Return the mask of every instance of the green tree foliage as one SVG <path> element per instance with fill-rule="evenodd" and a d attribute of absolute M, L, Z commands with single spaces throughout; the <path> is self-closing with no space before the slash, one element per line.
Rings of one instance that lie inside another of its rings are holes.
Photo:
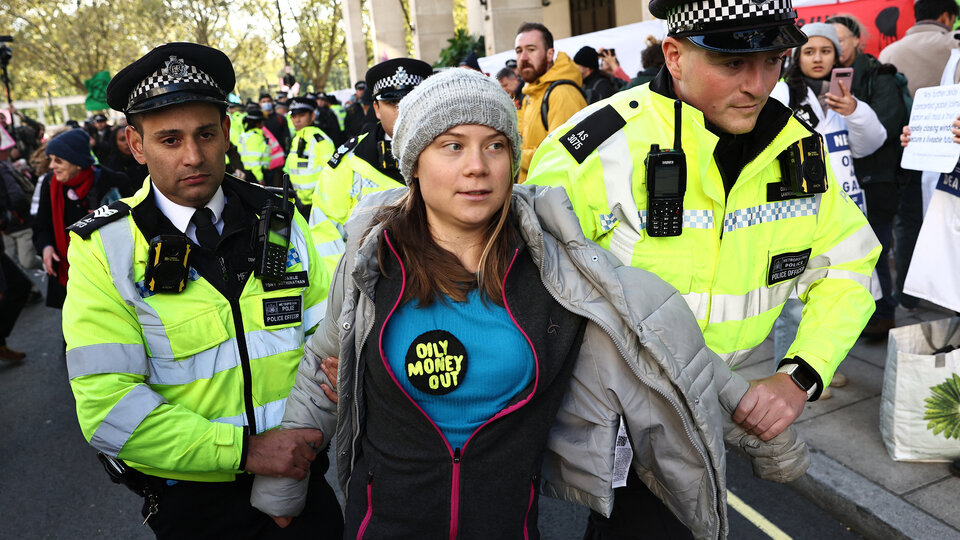
<path fill-rule="evenodd" d="M 477 37 L 469 35 L 466 30 L 459 28 L 455 32 L 454 36 L 448 40 L 449 45 L 440 52 L 440 56 L 434 66 L 438 68 L 443 67 L 455 67 L 459 65 L 459 62 L 471 52 L 475 52 L 479 56 L 485 56 L 484 36 Z"/>
<path fill-rule="evenodd" d="M 304 0 L 299 10 L 293 14 L 300 36 L 300 40 L 293 49 L 292 53 L 295 70 L 302 85 L 308 84 L 318 91 L 325 91 L 332 74 L 339 75 L 346 70 L 333 68 L 344 65 L 346 46 L 346 37 L 339 24 L 342 18 L 340 2 L 333 0 Z"/>
<path fill-rule="evenodd" d="M 12 34 L 14 55 L 10 65 L 14 99 L 33 99 L 51 96 L 86 94 L 84 81 L 104 69 L 113 74 L 157 45 L 174 41 L 192 41 L 218 48 L 229 56 L 237 73 L 238 89 L 242 96 L 251 96 L 262 86 L 277 84 L 282 63 L 282 52 L 275 34 L 264 28 L 262 14 L 267 13 L 276 21 L 275 0 L 148 0 L 126 1 L 104 0 L 1 0 L 0 5 L 0 34 Z"/>

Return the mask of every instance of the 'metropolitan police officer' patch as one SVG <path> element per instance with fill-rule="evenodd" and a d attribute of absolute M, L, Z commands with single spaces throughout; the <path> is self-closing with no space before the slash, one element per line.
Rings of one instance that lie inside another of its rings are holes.
<path fill-rule="evenodd" d="M 771 257 L 768 278 L 768 286 L 781 282 L 789 280 L 802 274 L 805 270 L 812 250 L 807 248 L 806 250 L 798 252 L 785 253 Z"/>
<path fill-rule="evenodd" d="M 443 330 L 432 330 L 419 335 L 411 344 L 406 354 L 405 363 L 406 374 L 410 383 L 421 392 L 432 395 L 445 395 L 457 389 L 462 383 L 465 377 L 467 368 L 467 357 L 464 345 L 450 332 Z"/>

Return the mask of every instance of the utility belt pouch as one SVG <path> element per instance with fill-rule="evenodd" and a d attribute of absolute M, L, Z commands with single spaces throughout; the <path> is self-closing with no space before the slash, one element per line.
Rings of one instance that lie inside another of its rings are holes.
<path fill-rule="evenodd" d="M 123 485 L 141 497 L 146 498 L 151 495 L 158 496 L 163 483 L 163 479 L 155 477 L 149 476 L 128 466 L 121 460 L 100 452 L 96 455 L 113 483 Z"/>
<path fill-rule="evenodd" d="M 792 145 L 778 156 L 781 172 L 781 182 L 784 187 L 789 189 L 797 196 L 811 196 L 818 193 L 824 193 L 827 188 L 825 154 L 821 137 L 816 133 Z"/>

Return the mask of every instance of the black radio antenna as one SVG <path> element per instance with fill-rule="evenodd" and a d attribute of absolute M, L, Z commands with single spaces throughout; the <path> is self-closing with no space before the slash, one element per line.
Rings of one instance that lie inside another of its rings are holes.
<path fill-rule="evenodd" d="M 289 204 L 289 185 L 290 183 L 288 174 L 283 174 L 282 181 L 283 179 L 282 193 L 283 203 L 283 207 L 286 211 L 286 209 Z"/>
<path fill-rule="evenodd" d="M 682 100 L 676 99 L 674 103 L 675 109 L 675 129 L 674 150 L 678 152 L 682 150 L 681 136 L 682 114 Z"/>

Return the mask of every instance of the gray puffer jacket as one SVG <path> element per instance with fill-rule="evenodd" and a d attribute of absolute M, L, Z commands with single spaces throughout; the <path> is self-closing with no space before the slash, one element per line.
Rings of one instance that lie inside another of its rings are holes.
<path fill-rule="evenodd" d="M 641 479 L 699 539 L 725 538 L 727 533 L 724 440 L 745 450 L 753 460 L 755 475 L 782 483 L 802 476 L 810 462 L 806 446 L 791 427 L 770 442 L 763 442 L 732 424 L 731 415 L 750 385 L 707 348 L 694 317 L 678 292 L 650 272 L 625 266 L 598 245 L 585 239 L 565 192 L 559 188 L 514 186 L 512 209 L 521 235 L 548 291 L 563 307 L 589 320 L 567 392 L 549 436 L 542 471 L 541 493 L 582 504 L 608 516 L 612 509 L 614 492 L 612 485 L 616 439 L 622 416 L 634 451 L 633 466 Z M 362 376 L 355 352 L 361 350 L 374 322 L 373 290 L 379 275 L 377 244 L 379 225 L 364 237 L 375 209 L 398 200 L 403 189 L 372 194 L 356 209 L 347 227 L 347 249 L 332 281 L 327 316 L 307 344 L 295 385 L 288 398 L 282 426 L 286 428 L 316 427 L 328 435 L 336 430 L 336 458 L 340 485 L 346 491 L 356 457 L 365 414 Z M 251 503 L 270 515 L 297 516 L 303 507 L 307 483 L 281 478 L 256 477 Z M 319 387 L 328 381 L 319 367 L 321 359 L 329 356 L 339 356 L 339 406 L 332 404 Z"/>

